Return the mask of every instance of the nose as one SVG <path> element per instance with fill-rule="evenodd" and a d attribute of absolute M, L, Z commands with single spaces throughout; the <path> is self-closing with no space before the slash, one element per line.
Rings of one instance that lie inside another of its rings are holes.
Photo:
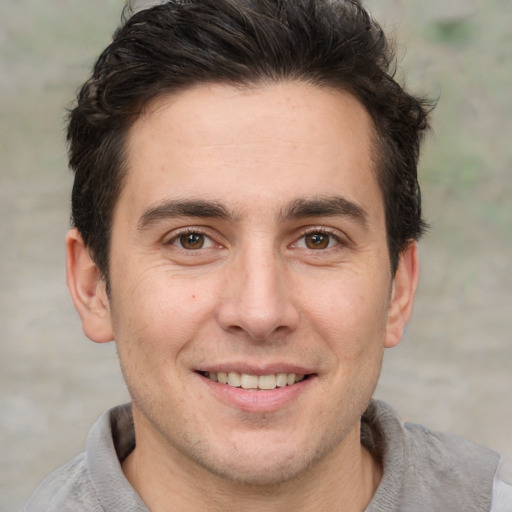
<path fill-rule="evenodd" d="M 236 263 L 229 269 L 222 301 L 217 312 L 218 322 L 225 331 L 232 333 L 243 333 L 251 339 L 257 341 L 271 340 L 277 334 L 283 336 L 294 331 L 299 323 L 299 311 L 294 302 L 292 287 L 284 265 L 272 250 L 264 251 L 249 251 L 240 257 Z"/>

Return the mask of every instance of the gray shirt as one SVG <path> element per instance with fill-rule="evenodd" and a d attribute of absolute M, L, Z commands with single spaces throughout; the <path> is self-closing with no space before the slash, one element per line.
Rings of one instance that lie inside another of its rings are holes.
<path fill-rule="evenodd" d="M 372 401 L 362 418 L 362 442 L 383 464 L 383 479 L 365 512 L 438 512 L 512 512 L 512 469 L 494 452 L 453 435 L 430 431 L 419 425 L 403 423 L 393 409 L 380 401 Z M 86 451 L 71 460 L 44 480 L 24 507 L 21 512 L 149 512 L 140 497 L 125 478 L 120 463 L 135 447 L 135 437 L 130 405 L 126 404 L 106 411 L 92 427 L 87 438 Z"/>

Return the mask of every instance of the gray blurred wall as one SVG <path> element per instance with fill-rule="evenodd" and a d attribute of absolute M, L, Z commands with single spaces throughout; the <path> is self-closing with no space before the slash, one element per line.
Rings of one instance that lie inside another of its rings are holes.
<path fill-rule="evenodd" d="M 401 345 L 387 353 L 377 396 L 391 402 L 406 419 L 457 433 L 501 451 L 512 453 L 512 179 L 512 23 L 512 3 L 508 0 L 432 0 L 373 0 L 367 4 L 399 39 L 398 53 L 403 70 L 398 72 L 415 92 L 441 98 L 434 117 L 435 134 L 428 140 L 421 170 L 426 214 L 433 228 L 421 245 L 422 275 L 414 316 Z M 67 170 L 63 130 L 65 109 L 119 20 L 121 0 L 66 1 L 62 0 L 2 0 L 0 7 L 0 344 L 0 511 L 17 510 L 45 475 L 82 450 L 89 426 L 105 408 L 127 400 L 113 345 L 96 345 L 85 339 L 64 284 L 64 237 L 68 224 L 71 177 Z"/>

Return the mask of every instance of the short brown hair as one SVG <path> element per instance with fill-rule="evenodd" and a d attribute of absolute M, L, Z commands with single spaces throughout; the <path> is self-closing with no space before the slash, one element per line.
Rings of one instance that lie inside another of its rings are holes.
<path fill-rule="evenodd" d="M 428 103 L 407 93 L 393 78 L 394 57 L 383 31 L 357 0 L 169 0 L 128 17 L 114 35 L 113 41 L 100 56 L 89 79 L 79 91 L 76 107 L 70 112 L 68 132 L 70 166 L 75 173 L 72 201 L 72 223 L 77 227 L 104 277 L 108 280 L 109 247 L 113 210 L 123 184 L 125 138 L 130 127 L 147 104 L 158 96 L 203 83 L 219 82 L 240 86 L 283 80 L 293 80 L 347 91 L 362 103 L 372 117 L 375 126 L 377 179 L 384 199 L 388 244 L 392 270 L 396 270 L 400 253 L 413 240 L 418 240 L 425 228 L 421 213 L 420 190 L 417 178 L 417 166 L 421 138 L 428 126 Z"/>

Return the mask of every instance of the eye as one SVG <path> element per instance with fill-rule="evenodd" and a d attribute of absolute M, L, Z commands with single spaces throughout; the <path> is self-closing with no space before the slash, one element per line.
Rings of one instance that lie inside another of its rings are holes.
<path fill-rule="evenodd" d="M 214 243 L 211 238 L 204 234 L 198 231 L 188 231 L 177 235 L 170 240 L 167 244 L 176 246 L 186 250 L 194 251 L 197 250 L 213 247 Z"/>
<path fill-rule="evenodd" d="M 306 233 L 296 242 L 295 246 L 299 248 L 303 248 L 313 250 L 321 250 L 330 248 L 335 246 L 339 244 L 339 240 L 336 236 L 331 233 L 326 232 L 317 230 Z"/>

